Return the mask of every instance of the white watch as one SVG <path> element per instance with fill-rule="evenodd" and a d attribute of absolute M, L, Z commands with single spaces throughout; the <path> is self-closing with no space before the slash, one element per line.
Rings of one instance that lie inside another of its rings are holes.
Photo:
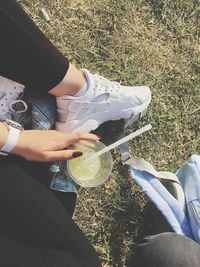
<path fill-rule="evenodd" d="M 17 143 L 22 130 L 24 130 L 23 129 L 22 125 L 14 121 L 10 120 L 5 120 L 6 124 L 5 125 L 7 126 L 8 130 L 8 135 L 5 143 L 1 149 L 0 150 L 0 155 L 4 155 L 5 156 L 9 154 L 7 153 L 10 153 L 16 145 Z"/>

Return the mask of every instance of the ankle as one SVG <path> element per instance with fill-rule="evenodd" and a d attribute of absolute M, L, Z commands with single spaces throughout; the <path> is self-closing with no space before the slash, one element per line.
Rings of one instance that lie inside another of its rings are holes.
<path fill-rule="evenodd" d="M 73 65 L 71 63 L 69 67 L 69 68 L 64 78 L 59 84 L 49 91 L 49 93 L 57 97 L 57 96 L 61 96 L 66 94 L 68 95 L 72 95 L 72 96 L 78 93 L 79 91 L 85 83 L 86 81 L 85 75 Z"/>

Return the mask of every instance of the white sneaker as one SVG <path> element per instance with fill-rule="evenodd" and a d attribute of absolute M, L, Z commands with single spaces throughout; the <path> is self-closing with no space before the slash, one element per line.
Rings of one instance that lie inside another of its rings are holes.
<path fill-rule="evenodd" d="M 22 94 L 24 90 L 24 86 L 23 85 L 8 79 L 4 77 L 0 76 L 0 120 L 11 119 L 12 117 L 12 115 L 15 111 L 13 107 L 16 103 L 21 102 L 22 102 L 25 108 L 19 112 L 23 112 L 25 111 L 27 107 L 25 102 L 19 99 Z"/>
<path fill-rule="evenodd" d="M 100 76 L 91 74 L 88 70 L 83 70 L 88 84 L 88 88 L 85 94 L 81 96 L 73 96 L 65 95 L 56 98 L 57 102 L 58 121 L 56 123 L 56 130 L 63 132 L 71 132 L 75 131 L 84 132 L 89 132 L 96 129 L 104 122 L 112 120 L 118 120 L 124 118 L 128 118 L 131 116 L 134 118 L 132 122 L 145 114 L 148 106 L 151 100 L 151 94 L 150 89 L 146 86 L 122 86 L 116 82 L 110 81 Z"/>

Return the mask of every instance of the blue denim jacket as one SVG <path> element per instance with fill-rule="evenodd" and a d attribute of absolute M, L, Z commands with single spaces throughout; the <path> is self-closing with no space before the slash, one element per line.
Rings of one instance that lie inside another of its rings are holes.
<path fill-rule="evenodd" d="M 57 112 L 56 111 L 56 102 L 55 97 L 47 93 L 45 94 L 36 95 L 26 88 L 25 92 L 22 98 L 27 104 L 28 108 L 26 112 L 21 113 L 17 113 L 13 115 L 13 119 L 23 125 L 25 129 L 29 129 L 48 130 L 53 129 L 56 119 Z M 49 164 L 49 174 L 52 178 L 50 186 L 51 189 L 60 191 L 65 192 L 76 192 L 76 185 L 72 179 L 68 177 L 62 172 L 62 168 L 63 162 L 61 161 L 56 161 Z M 17 110 L 21 109 L 20 108 L 20 104 L 14 108 Z"/>

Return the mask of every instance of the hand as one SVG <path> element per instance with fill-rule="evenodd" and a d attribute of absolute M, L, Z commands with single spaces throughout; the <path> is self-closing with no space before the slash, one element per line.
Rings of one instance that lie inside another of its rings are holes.
<path fill-rule="evenodd" d="M 46 162 L 57 160 L 67 160 L 82 155 L 82 153 L 73 149 L 73 146 L 79 142 L 84 140 L 93 141 L 97 141 L 101 138 L 93 134 L 85 133 L 76 133 L 68 134 L 59 132 L 55 130 L 50 130 L 46 131 L 42 130 L 24 130 L 20 135 L 19 140 L 15 148 L 10 152 L 21 156 L 27 160 L 33 161 L 37 161 Z"/>

